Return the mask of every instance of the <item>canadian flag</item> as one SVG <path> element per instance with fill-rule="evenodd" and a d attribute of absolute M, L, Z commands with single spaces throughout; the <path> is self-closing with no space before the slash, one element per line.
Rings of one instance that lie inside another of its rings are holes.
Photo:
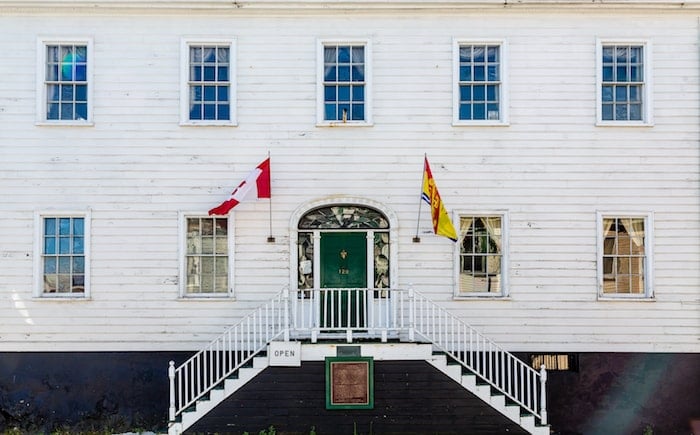
<path fill-rule="evenodd" d="M 239 185 L 231 194 L 229 198 L 218 206 L 208 211 L 208 215 L 225 215 L 234 207 L 245 199 L 251 197 L 254 193 L 256 198 L 271 198 L 270 157 L 258 165 Z"/>

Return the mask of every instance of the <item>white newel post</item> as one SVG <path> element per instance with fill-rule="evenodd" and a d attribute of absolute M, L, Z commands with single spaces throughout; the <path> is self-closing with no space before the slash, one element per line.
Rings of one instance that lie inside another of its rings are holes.
<path fill-rule="evenodd" d="M 542 364 L 540 372 L 541 394 L 541 423 L 545 426 L 547 423 L 546 397 L 546 388 L 547 372 L 544 364 Z"/>
<path fill-rule="evenodd" d="M 174 361 L 169 361 L 169 369 L 168 373 L 169 377 L 169 387 L 170 391 L 169 406 L 169 421 L 175 421 L 175 368 Z"/>
<path fill-rule="evenodd" d="M 415 341 L 415 297 L 413 288 L 410 283 L 408 288 L 409 316 L 409 320 L 408 318 L 409 326 L 408 332 L 409 336 L 408 338 L 410 342 Z"/>
<path fill-rule="evenodd" d="M 290 321 L 290 294 L 289 287 L 285 287 L 283 294 L 284 316 L 284 341 L 287 342 L 290 340 L 290 330 L 291 326 Z"/>

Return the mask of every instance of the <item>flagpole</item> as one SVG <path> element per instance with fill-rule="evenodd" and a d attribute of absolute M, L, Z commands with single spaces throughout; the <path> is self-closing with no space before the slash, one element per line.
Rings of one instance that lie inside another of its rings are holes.
<path fill-rule="evenodd" d="M 270 180 L 270 188 L 269 209 L 269 235 L 267 239 L 268 244 L 269 243 L 274 243 L 275 239 L 272 234 L 272 205 L 271 182 L 271 178 Z M 270 159 L 270 152 L 268 149 L 268 159 Z M 271 166 L 271 162 L 270 160 L 270 164 Z"/>
<path fill-rule="evenodd" d="M 427 153 L 424 153 L 424 166 L 423 168 L 420 189 L 418 215 L 417 220 L 416 233 L 413 239 L 413 243 L 420 243 L 419 230 L 421 211 L 423 199 L 422 197 L 423 191 L 423 186 L 425 182 L 425 178 L 426 170 L 425 163 L 427 160 Z"/>

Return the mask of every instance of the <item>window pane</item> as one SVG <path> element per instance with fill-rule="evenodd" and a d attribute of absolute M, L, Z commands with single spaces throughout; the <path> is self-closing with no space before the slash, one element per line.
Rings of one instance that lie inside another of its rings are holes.
<path fill-rule="evenodd" d="M 83 237 L 78 236 L 73 238 L 73 242 L 72 251 L 73 254 L 83 254 L 84 252 L 84 241 Z"/>
<path fill-rule="evenodd" d="M 352 87 L 352 100 L 357 102 L 358 101 L 364 101 L 364 86 L 360 85 L 356 85 Z"/>
<path fill-rule="evenodd" d="M 353 104 L 352 107 L 352 120 L 363 120 L 364 118 L 364 104 Z"/>
<path fill-rule="evenodd" d="M 338 66 L 338 81 L 350 81 L 350 66 Z"/>
<path fill-rule="evenodd" d="M 57 271 L 57 258 L 55 257 L 46 257 L 44 260 L 44 273 L 56 273 Z"/>
<path fill-rule="evenodd" d="M 324 101 L 336 101 L 337 97 L 336 96 L 336 87 L 334 86 L 325 86 L 324 89 Z"/>
<path fill-rule="evenodd" d="M 469 66 L 460 66 L 459 70 L 460 72 L 460 76 L 459 80 L 462 81 L 470 81 L 472 80 L 471 67 Z"/>
<path fill-rule="evenodd" d="M 54 218 L 45 218 L 44 221 L 44 234 L 47 235 L 55 235 L 56 233 L 56 219 Z"/>
<path fill-rule="evenodd" d="M 44 254 L 52 255 L 57 253 L 56 250 L 56 238 L 54 237 L 46 237 L 44 240 Z"/>
<path fill-rule="evenodd" d="M 342 47 L 338 47 L 338 60 L 337 58 L 338 63 L 349 63 L 350 61 L 350 47 L 348 46 L 340 46 Z"/>
<path fill-rule="evenodd" d="M 338 101 L 350 101 L 350 87 L 348 86 L 339 86 L 338 89 Z"/>

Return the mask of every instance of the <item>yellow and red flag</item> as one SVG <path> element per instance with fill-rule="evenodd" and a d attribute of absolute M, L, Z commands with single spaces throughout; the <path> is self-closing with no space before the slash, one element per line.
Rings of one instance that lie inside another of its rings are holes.
<path fill-rule="evenodd" d="M 433 228 L 435 234 L 446 237 L 457 242 L 457 233 L 446 210 L 439 193 L 426 156 L 424 162 L 424 166 L 422 190 L 422 199 L 430 205 Z"/>

